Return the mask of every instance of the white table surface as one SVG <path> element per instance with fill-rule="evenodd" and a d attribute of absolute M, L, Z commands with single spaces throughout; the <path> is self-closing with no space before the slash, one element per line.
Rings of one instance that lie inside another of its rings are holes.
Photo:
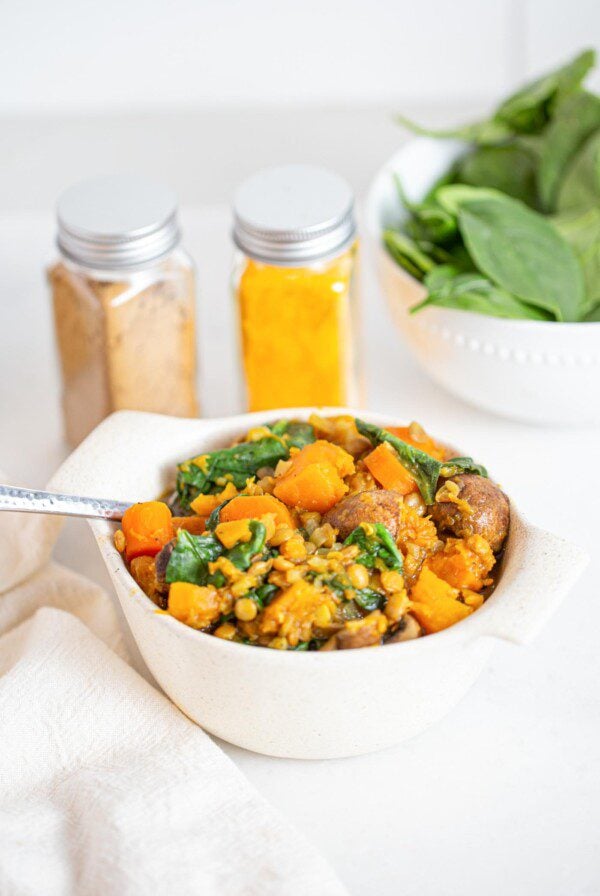
<path fill-rule="evenodd" d="M 367 263 L 364 281 L 365 347 L 369 404 L 373 410 L 396 413 L 401 421 L 414 419 L 483 460 L 532 521 L 566 536 L 590 550 L 593 561 L 578 586 L 532 646 L 521 648 L 499 642 L 489 667 L 463 701 L 445 720 L 409 743 L 369 756 L 337 761 L 306 762 L 265 758 L 222 743 L 224 749 L 258 789 L 311 839 L 335 867 L 352 894 L 420 896 L 592 896 L 600 891 L 600 684 L 600 573 L 597 501 L 600 431 L 537 429 L 484 415 L 442 392 L 421 374 L 397 339 Z M 50 214 L 0 216 L 0 467 L 17 483 L 41 486 L 67 452 L 61 434 L 58 379 L 43 266 L 50 253 L 53 226 Z M 201 315 L 199 331 L 204 412 L 207 416 L 237 411 L 228 280 L 230 256 L 227 212 L 222 206 L 184 213 L 185 242 L 199 265 Z M 86 523 L 69 522 L 58 545 L 57 558 L 111 589 Z"/>

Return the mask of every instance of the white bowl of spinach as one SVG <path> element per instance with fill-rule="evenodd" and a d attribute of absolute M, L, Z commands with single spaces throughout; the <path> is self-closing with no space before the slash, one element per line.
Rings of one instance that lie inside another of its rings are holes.
<path fill-rule="evenodd" d="M 432 132 L 401 120 L 420 135 L 389 160 L 374 179 L 368 198 L 368 228 L 375 244 L 380 281 L 400 330 L 427 372 L 438 382 L 467 401 L 502 415 L 539 423 L 587 423 L 600 421 L 600 97 L 586 90 L 582 82 L 595 61 L 595 53 L 586 51 L 564 66 L 530 83 L 501 103 L 488 119 L 450 131 Z"/>

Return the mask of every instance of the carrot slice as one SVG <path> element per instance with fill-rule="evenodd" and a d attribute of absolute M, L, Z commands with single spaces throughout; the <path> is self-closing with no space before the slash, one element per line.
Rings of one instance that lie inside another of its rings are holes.
<path fill-rule="evenodd" d="M 395 491 L 405 495 L 418 490 L 418 486 L 410 473 L 401 463 L 393 449 L 386 443 L 382 443 L 364 458 L 364 464 L 372 475 L 383 488 Z"/>
<path fill-rule="evenodd" d="M 445 460 L 447 455 L 444 446 L 437 442 L 430 436 L 425 431 L 421 431 L 423 438 L 419 439 L 414 438 L 410 427 L 386 427 L 389 432 L 408 444 L 421 450 L 439 460 Z"/>
<path fill-rule="evenodd" d="M 139 556 L 155 556 L 167 542 L 173 538 L 173 525 L 171 511 L 165 503 L 157 501 L 150 501 L 137 503 L 128 508 L 122 518 L 122 530 L 126 539 L 125 555 L 128 562 Z"/>

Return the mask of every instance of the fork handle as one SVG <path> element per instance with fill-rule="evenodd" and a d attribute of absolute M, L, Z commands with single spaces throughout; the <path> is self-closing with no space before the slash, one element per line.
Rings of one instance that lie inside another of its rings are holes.
<path fill-rule="evenodd" d="M 54 493 L 4 485 L 0 485 L 0 511 L 10 511 L 55 514 L 63 516 L 68 516 L 114 520 L 119 521 L 130 504 L 106 499 L 101 499 Z"/>

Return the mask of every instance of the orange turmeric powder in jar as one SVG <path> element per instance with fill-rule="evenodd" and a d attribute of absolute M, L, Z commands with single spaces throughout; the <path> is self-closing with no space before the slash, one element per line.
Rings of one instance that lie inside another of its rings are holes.
<path fill-rule="evenodd" d="M 234 238 L 239 251 L 234 281 L 248 409 L 252 411 L 281 407 L 357 404 L 359 390 L 355 344 L 356 328 L 356 265 L 357 249 L 352 194 L 347 184 L 335 174 L 311 166 L 291 165 L 260 172 L 244 183 L 236 195 Z"/>

